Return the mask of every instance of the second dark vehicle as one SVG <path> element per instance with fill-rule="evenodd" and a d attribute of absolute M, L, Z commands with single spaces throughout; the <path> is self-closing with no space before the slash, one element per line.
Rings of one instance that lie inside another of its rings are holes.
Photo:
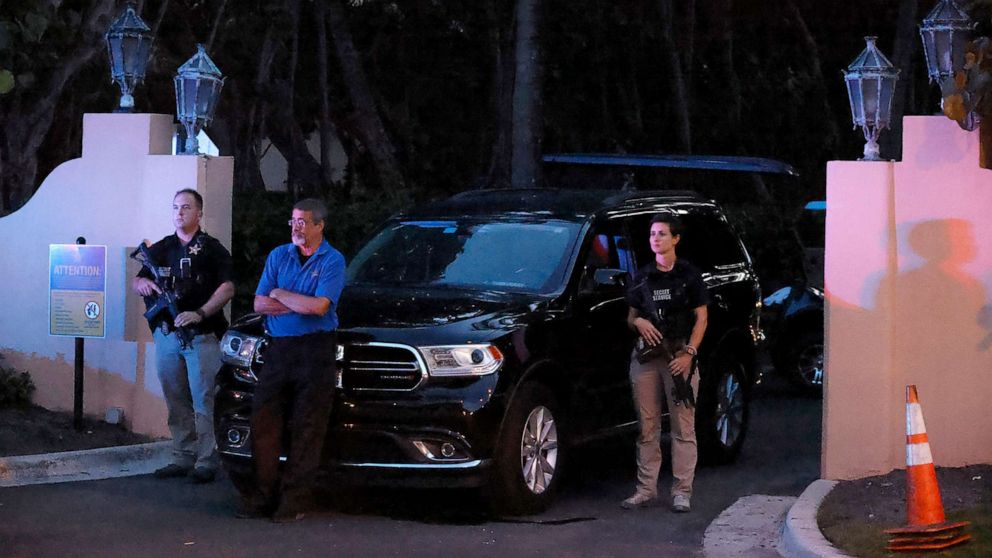
<path fill-rule="evenodd" d="M 607 434 L 637 429 L 627 370 L 634 336 L 626 327 L 625 278 L 653 256 L 648 245 L 649 219 L 659 211 L 676 212 L 687 226 L 678 252 L 702 270 L 713 300 L 706 337 L 701 347 L 702 379 L 697 409 L 697 432 L 703 458 L 720 463 L 734 459 L 740 450 L 748 425 L 748 391 L 753 379 L 754 348 L 759 335 L 760 291 L 746 250 L 716 204 L 688 191 L 631 192 L 535 189 L 474 191 L 401 214 L 387 221 L 350 262 L 340 306 L 338 401 L 333 414 L 324 462 L 330 473 L 358 475 L 366 481 L 425 485 L 486 487 L 496 510 L 505 513 L 532 513 L 547 508 L 557 490 L 572 447 Z M 251 435 L 249 421 L 253 385 L 264 362 L 265 337 L 258 316 L 238 321 L 221 341 L 224 354 L 215 414 L 218 443 L 227 471 L 237 485 L 250 484 Z"/>

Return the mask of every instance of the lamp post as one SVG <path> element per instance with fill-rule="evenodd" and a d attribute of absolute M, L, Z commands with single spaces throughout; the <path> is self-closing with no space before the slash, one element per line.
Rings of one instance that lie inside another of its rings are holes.
<path fill-rule="evenodd" d="M 180 67 L 174 80 L 177 106 L 177 118 L 185 128 L 186 138 L 184 154 L 196 154 L 198 150 L 197 135 L 202 128 L 208 126 L 213 117 L 225 78 L 206 53 L 203 45 L 199 43 L 197 53 Z"/>
<path fill-rule="evenodd" d="M 105 36 L 110 63 L 112 80 L 118 84 L 121 91 L 118 112 L 131 112 L 134 106 L 133 91 L 138 84 L 143 81 L 153 39 L 151 30 L 137 14 L 133 3 L 128 3 L 124 11 L 111 25 Z"/>
<path fill-rule="evenodd" d="M 930 81 L 942 84 L 949 78 L 953 78 L 955 72 L 961 70 L 964 65 L 966 47 L 971 33 L 976 25 L 967 14 L 952 0 L 941 0 L 923 20 L 919 28 L 924 50 Z"/>
<path fill-rule="evenodd" d="M 848 67 L 844 75 L 848 92 L 854 127 L 862 127 L 866 142 L 863 160 L 870 161 L 880 160 L 878 138 L 882 129 L 889 127 L 890 122 L 892 98 L 899 71 L 878 49 L 875 43 L 877 36 L 865 37 L 866 47 Z"/>

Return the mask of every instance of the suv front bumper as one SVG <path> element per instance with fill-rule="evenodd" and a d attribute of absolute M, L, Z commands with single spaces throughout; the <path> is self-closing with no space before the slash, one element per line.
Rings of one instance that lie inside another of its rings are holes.
<path fill-rule="evenodd" d="M 415 486 L 480 486 L 487 481 L 494 447 L 504 410 L 503 397 L 493 396 L 497 377 L 493 375 L 426 384 L 413 391 L 401 393 L 354 392 L 339 388 L 321 462 L 323 469 L 336 476 L 344 476 L 362 483 Z M 215 429 L 218 448 L 226 465 L 250 473 L 252 386 L 234 379 L 231 369 L 218 375 L 219 390 L 215 407 Z"/>

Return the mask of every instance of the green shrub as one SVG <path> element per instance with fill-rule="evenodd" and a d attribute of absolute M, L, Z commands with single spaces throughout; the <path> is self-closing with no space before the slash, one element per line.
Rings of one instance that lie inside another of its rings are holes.
<path fill-rule="evenodd" d="M 35 386 L 30 376 L 27 372 L 19 372 L 12 368 L 2 365 L 3 355 L 0 355 L 0 408 L 4 407 L 23 406 L 30 404 L 33 392 L 35 391 Z"/>

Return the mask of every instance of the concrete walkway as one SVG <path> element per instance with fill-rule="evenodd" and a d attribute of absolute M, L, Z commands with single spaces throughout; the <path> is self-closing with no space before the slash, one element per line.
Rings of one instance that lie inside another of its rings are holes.
<path fill-rule="evenodd" d="M 703 542 L 704 555 L 708 558 L 732 558 L 737 557 L 760 558 L 774 558 L 779 556 L 778 549 L 785 517 L 797 498 L 759 495 L 750 495 L 741 498 L 719 515 L 708 527 L 705 532 Z"/>
<path fill-rule="evenodd" d="M 818 509 L 823 500 L 837 483 L 821 479 L 814 482 L 797 498 L 757 495 L 742 497 L 718 516 L 706 530 L 703 543 L 703 555 L 707 558 L 772 558 L 778 556 L 789 558 L 850 558 L 827 541 L 819 530 L 816 519 Z"/>
<path fill-rule="evenodd" d="M 823 537 L 816 524 L 816 513 L 824 497 L 837 485 L 834 481 L 816 480 L 798 498 L 758 495 L 743 496 L 718 516 L 704 532 L 703 553 L 707 558 L 772 558 L 778 556 L 790 558 L 850 558 L 835 548 Z M 171 461 L 171 441 L 164 442 L 27 456 L 0 457 L 0 487 L 80 481 L 149 474 Z"/>

